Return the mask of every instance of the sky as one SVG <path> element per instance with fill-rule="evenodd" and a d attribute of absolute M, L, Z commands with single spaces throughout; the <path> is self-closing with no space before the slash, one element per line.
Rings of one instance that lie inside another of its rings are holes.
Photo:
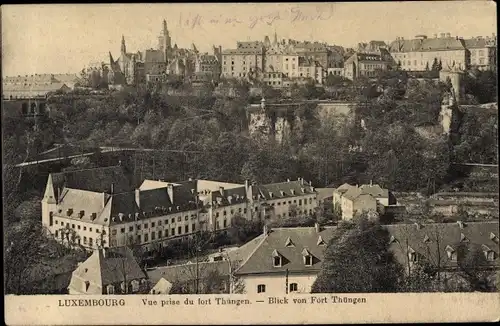
<path fill-rule="evenodd" d="M 276 32 L 279 38 L 327 42 L 352 48 L 359 42 L 374 40 L 392 41 L 397 37 L 411 38 L 420 33 L 432 38 L 434 34 L 449 33 L 453 36 L 490 36 L 496 32 L 496 4 L 491 1 L 469 1 L 329 3 L 266 3 L 250 4 L 246 3 L 158 4 L 81 4 L 13 5 L 2 6 L 2 70 L 4 76 L 51 73 L 76 73 L 91 62 L 108 60 L 110 50 L 115 59 L 119 57 L 121 37 L 125 36 L 128 53 L 157 47 L 157 38 L 162 28 L 162 21 L 166 18 L 173 44 L 177 43 L 179 47 L 190 47 L 193 42 L 201 52 L 212 52 L 212 45 L 221 45 L 223 49 L 235 47 L 238 40 L 263 40 L 265 35 L 271 36 Z"/>

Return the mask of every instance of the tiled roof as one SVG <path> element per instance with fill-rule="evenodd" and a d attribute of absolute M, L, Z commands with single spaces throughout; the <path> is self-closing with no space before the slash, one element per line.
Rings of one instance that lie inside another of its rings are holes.
<path fill-rule="evenodd" d="M 380 198 L 387 198 L 389 197 L 389 193 L 388 189 L 384 189 L 379 186 L 380 185 L 374 184 L 376 185 L 361 185 L 360 188 L 364 194 L 369 194 L 375 197 Z"/>
<path fill-rule="evenodd" d="M 338 187 L 336 191 L 342 194 L 347 198 L 352 200 L 356 198 L 361 195 L 366 195 L 364 194 L 370 195 L 375 198 L 389 198 L 389 193 L 388 189 L 381 188 L 378 184 L 370 185 L 352 186 L 348 184 L 344 184 Z"/>
<path fill-rule="evenodd" d="M 158 283 L 162 278 L 172 283 L 177 282 L 185 282 L 197 279 L 196 278 L 196 264 L 192 263 L 161 267 L 158 267 L 152 270 L 147 271 L 148 277 L 153 284 Z M 207 277 L 210 272 L 217 272 L 221 275 L 229 276 L 230 270 L 229 261 L 223 260 L 222 261 L 210 262 L 199 262 L 199 278 L 203 279 L 203 278 Z"/>
<path fill-rule="evenodd" d="M 235 274 L 249 274 L 268 273 L 283 272 L 287 270 L 291 273 L 298 272 L 317 272 L 320 270 L 326 246 L 331 238 L 335 227 L 322 228 L 318 233 L 315 227 L 298 227 L 296 228 L 281 228 L 271 229 L 266 236 L 263 234 L 251 241 L 251 247 L 245 248 L 246 245 L 230 254 L 234 255 L 242 249 L 246 251 L 245 254 L 250 253 L 247 257 L 240 257 L 244 259 Z M 283 258 L 281 267 L 273 267 L 273 251 Z M 306 266 L 304 263 L 304 257 L 303 252 L 305 248 L 312 256 L 312 266 Z M 294 246 L 286 246 L 289 238 Z M 320 237 L 324 242 L 324 244 L 317 244 Z"/>
<path fill-rule="evenodd" d="M 465 44 L 463 40 L 455 37 L 447 37 L 445 38 L 429 38 L 425 39 L 397 40 L 392 42 L 389 46 L 389 50 L 392 54 L 392 52 L 414 52 L 429 51 L 452 50 L 465 50 Z"/>
<path fill-rule="evenodd" d="M 363 194 L 363 193 L 361 189 L 357 187 L 355 187 L 348 189 L 343 195 L 343 197 L 347 198 L 351 200 L 353 200 L 357 198 L 358 197 Z"/>
<path fill-rule="evenodd" d="M 417 225 L 413 224 L 404 224 L 386 225 L 385 228 L 389 231 L 391 238 L 390 248 L 394 253 L 400 262 L 406 262 L 406 252 L 405 248 L 407 240 L 409 246 L 413 250 L 420 256 L 429 257 L 432 263 L 436 264 L 440 255 L 441 266 L 446 267 L 451 267 L 456 266 L 456 262 L 451 261 L 447 255 L 446 250 L 447 246 L 456 251 L 459 245 L 462 244 L 476 248 L 480 248 L 484 245 L 495 252 L 496 259 L 492 263 L 493 265 L 500 266 L 498 241 L 499 237 L 499 224 L 497 220 L 493 222 L 468 222 L 462 223 L 463 228 L 460 227 L 460 223 L 441 223 Z"/>
<path fill-rule="evenodd" d="M 101 193 L 77 189 L 65 188 L 62 193 L 59 202 L 56 215 L 72 218 L 82 221 L 93 222 L 92 215 L 94 213 L 99 216 L 104 207 L 107 198 L 105 194 Z M 83 211 L 83 216 L 80 217 L 80 212 Z"/>
<path fill-rule="evenodd" d="M 109 167 L 105 167 L 61 172 L 52 174 L 54 189 L 66 187 L 74 189 L 87 190 L 89 191 L 111 193 L 111 186 L 113 183 L 113 193 L 119 193 L 133 190 L 133 187 L 122 166 L 111 166 Z"/>
<path fill-rule="evenodd" d="M 259 193 L 263 199 L 271 200 L 276 199 L 282 198 L 299 196 L 307 194 L 315 194 L 316 192 L 314 188 L 310 186 L 310 184 L 304 181 L 296 180 L 298 181 L 293 181 L 263 185 L 256 185 L 252 186 L 252 194 L 256 200 Z"/>
<path fill-rule="evenodd" d="M 347 183 L 345 183 L 343 184 L 337 188 L 336 187 L 336 191 L 340 193 L 344 193 L 348 191 L 349 189 L 354 188 L 357 186 L 353 186 Z"/>
<path fill-rule="evenodd" d="M 248 55 L 257 54 L 263 54 L 263 48 L 239 48 L 237 49 L 227 49 L 222 51 L 222 54 L 225 55 L 235 54 L 239 55 L 243 55 L 250 54 Z"/>
<path fill-rule="evenodd" d="M 131 250 L 126 247 L 119 247 L 111 249 L 105 249 L 105 254 L 103 249 L 95 250 L 93 254 L 74 271 L 71 280 L 70 287 L 80 290 L 86 280 L 90 282 L 89 293 L 102 293 L 102 289 L 109 284 L 119 284 L 126 280 L 128 284 L 131 280 L 139 280 L 148 278 L 137 262 Z"/>

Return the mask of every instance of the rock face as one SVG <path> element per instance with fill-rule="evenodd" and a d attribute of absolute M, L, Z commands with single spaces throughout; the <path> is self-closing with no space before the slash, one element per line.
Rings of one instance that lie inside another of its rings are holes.
<path fill-rule="evenodd" d="M 249 124 L 248 128 L 250 135 L 264 135 L 270 137 L 274 137 L 276 141 L 281 142 L 287 139 L 294 134 L 300 134 L 303 130 L 304 119 L 297 113 L 293 112 L 294 104 L 289 106 L 281 104 L 266 104 L 264 99 L 260 104 L 253 104 L 247 107 L 247 112 Z M 330 117 L 344 119 L 348 116 L 348 121 L 354 120 L 354 110 L 356 103 L 352 102 L 331 101 L 329 102 L 321 102 L 315 103 L 314 115 L 321 121 L 329 121 Z"/>

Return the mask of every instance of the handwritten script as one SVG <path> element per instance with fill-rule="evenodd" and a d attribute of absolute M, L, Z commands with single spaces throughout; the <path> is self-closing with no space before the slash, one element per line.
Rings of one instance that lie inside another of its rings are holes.
<path fill-rule="evenodd" d="M 328 6 L 316 7 L 316 10 L 307 9 L 307 11 L 297 6 L 286 10 L 277 10 L 261 15 L 251 15 L 244 17 L 235 17 L 228 13 L 222 13 L 218 15 L 209 16 L 197 13 L 180 14 L 178 23 L 179 27 L 194 29 L 199 28 L 203 29 L 205 26 L 222 25 L 235 27 L 239 26 L 243 27 L 245 26 L 252 29 L 260 25 L 272 26 L 278 22 L 291 23 L 314 21 L 326 21 L 332 19 L 334 11 L 332 3 Z"/>

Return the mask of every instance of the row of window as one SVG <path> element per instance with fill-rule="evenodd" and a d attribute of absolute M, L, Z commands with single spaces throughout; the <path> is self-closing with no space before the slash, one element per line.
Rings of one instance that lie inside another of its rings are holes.
<path fill-rule="evenodd" d="M 289 293 L 296 292 L 298 291 L 298 284 L 296 283 L 290 283 L 289 286 L 288 291 L 289 289 Z M 265 293 L 266 291 L 266 285 L 264 284 L 260 284 L 258 285 L 257 286 L 257 293 Z"/>
<path fill-rule="evenodd" d="M 82 229 L 82 226 L 80 225 L 71 224 L 68 222 L 60 221 L 60 225 L 63 226 L 71 227 L 73 229 L 78 229 L 78 230 Z M 100 229 L 96 228 L 95 231 L 96 233 L 100 233 Z M 83 226 L 83 231 L 86 231 L 88 227 L 84 226 Z M 89 227 L 89 232 L 93 232 L 93 228 L 91 227 Z M 56 218 L 55 223 L 55 224 L 59 224 L 59 222 Z M 103 229 L 103 234 L 105 234 L 105 232 Z"/>
<path fill-rule="evenodd" d="M 286 205 L 287 203 L 287 201 L 282 201 L 284 202 L 279 202 L 271 203 L 271 206 L 275 206 L 275 203 L 277 206 L 281 206 L 281 204 Z M 302 206 L 302 199 L 299 199 L 298 201 L 298 205 L 301 206 Z M 312 198 L 309 198 L 309 204 L 312 204 Z M 307 199 L 304 199 L 304 205 L 307 205 Z M 296 204 L 297 202 L 297 200 L 293 200 L 293 204 Z M 292 201 L 290 200 L 289 199 L 288 204 L 292 204 Z"/>
<path fill-rule="evenodd" d="M 170 236 L 169 234 L 169 230 L 167 229 L 163 230 L 159 230 L 155 232 L 153 230 L 149 235 L 148 233 L 141 235 L 137 235 L 136 239 L 139 243 L 153 241 L 171 236 L 186 234 L 195 232 L 196 230 L 196 225 L 192 223 L 191 228 L 191 232 L 189 229 L 189 225 L 185 225 L 184 228 L 182 226 L 178 226 L 177 229 L 177 235 L 176 232 L 176 228 L 171 228 L 170 231 Z"/>
<path fill-rule="evenodd" d="M 242 210 L 241 206 L 238 210 L 238 213 L 242 213 L 243 210 L 243 214 L 246 214 L 247 212 L 247 208 L 243 208 Z M 230 213 L 232 216 L 235 212 L 235 210 L 233 209 L 232 210 L 231 208 Z M 223 212 L 223 216 L 226 216 L 227 215 L 227 211 L 225 209 Z M 216 217 L 219 217 L 221 213 L 217 212 L 215 214 Z"/>
<path fill-rule="evenodd" d="M 299 215 L 309 213 L 311 216 L 313 212 L 313 210 L 311 209 L 307 210 L 298 210 L 297 213 Z M 293 216 L 291 212 L 287 212 L 289 213 L 277 214 L 276 217 L 279 218 L 283 217 L 284 218 Z"/>

